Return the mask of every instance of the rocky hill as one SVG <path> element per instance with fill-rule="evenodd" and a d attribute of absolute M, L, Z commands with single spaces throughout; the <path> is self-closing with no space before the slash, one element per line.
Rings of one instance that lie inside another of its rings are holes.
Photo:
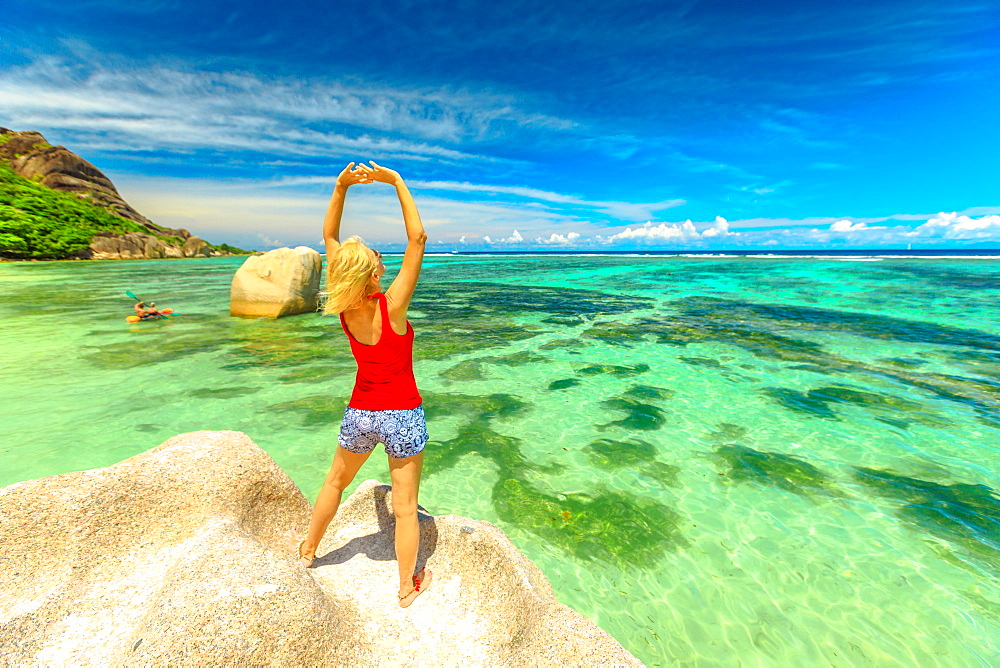
<path fill-rule="evenodd" d="M 91 163 L 62 146 L 53 146 L 38 132 L 16 132 L 0 126 L 0 256 L 17 259 L 124 259 L 205 256 L 246 252 L 225 244 L 213 245 L 183 229 L 166 228 L 155 224 L 131 207 L 121 196 L 110 179 Z"/>

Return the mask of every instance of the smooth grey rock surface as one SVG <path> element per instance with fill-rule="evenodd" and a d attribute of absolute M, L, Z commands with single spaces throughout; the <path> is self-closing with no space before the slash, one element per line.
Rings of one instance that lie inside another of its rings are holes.
<path fill-rule="evenodd" d="M 174 437 L 158 447 L 110 467 L 23 482 L 0 490 L 0 656 L 7 665 L 111 666 L 140 665 L 472 666 L 642 665 L 604 632 L 556 600 L 545 577 L 491 524 L 455 516 L 420 516 L 422 542 L 419 562 L 435 572 L 430 588 L 407 609 L 398 608 L 390 488 L 368 480 L 345 502 L 321 544 L 314 569 L 299 566 L 289 532 L 307 528 L 311 507 L 290 478 L 244 434 L 237 432 L 195 432 Z"/>
<path fill-rule="evenodd" d="M 235 273 L 231 286 L 230 314 L 234 316 L 274 318 L 316 311 L 318 307 L 319 290 L 322 260 L 318 251 L 308 247 L 300 246 L 295 248 L 279 248 L 260 255 L 249 257 Z"/>
<path fill-rule="evenodd" d="M 207 242 L 196 236 L 191 236 L 185 240 L 181 250 L 185 257 L 208 257 L 210 250 Z"/>

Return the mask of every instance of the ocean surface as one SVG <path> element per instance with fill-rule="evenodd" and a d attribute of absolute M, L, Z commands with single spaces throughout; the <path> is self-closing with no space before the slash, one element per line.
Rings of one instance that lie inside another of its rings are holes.
<path fill-rule="evenodd" d="M 429 256 L 409 315 L 416 332 L 416 372 L 431 430 L 420 502 L 432 514 L 459 514 L 494 522 L 545 572 L 561 600 L 601 626 L 649 666 L 989 666 L 1000 662 L 1000 259 L 986 257 Z M 229 283 L 243 257 L 167 261 L 0 263 L 0 484 L 118 463 L 183 431 L 242 430 L 264 448 L 312 500 L 328 468 L 355 367 L 337 319 L 311 314 L 274 321 L 229 318 Z M 182 314 L 170 321 L 126 324 L 132 303 L 125 290 Z M 381 447 L 357 477 L 389 481 Z M 389 257 L 389 278 L 400 260 Z"/>

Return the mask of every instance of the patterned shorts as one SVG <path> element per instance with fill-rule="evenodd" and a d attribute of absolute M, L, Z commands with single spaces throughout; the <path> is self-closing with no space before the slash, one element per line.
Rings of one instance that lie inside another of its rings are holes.
<path fill-rule="evenodd" d="M 416 455 L 423 450 L 428 438 L 424 413 L 422 405 L 412 409 L 402 410 L 363 410 L 350 407 L 346 408 L 338 439 L 339 445 L 350 452 L 364 454 L 371 452 L 379 442 L 384 443 L 387 454 L 394 458 L 403 458 Z"/>

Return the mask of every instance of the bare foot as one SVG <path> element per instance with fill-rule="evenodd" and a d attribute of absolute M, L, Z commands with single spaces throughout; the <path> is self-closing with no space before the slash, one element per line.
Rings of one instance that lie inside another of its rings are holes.
<path fill-rule="evenodd" d="M 315 558 L 315 549 L 309 550 L 305 550 L 303 537 L 294 529 L 290 529 L 283 535 L 283 543 L 288 552 L 293 553 L 297 555 L 301 564 L 306 568 L 310 568 Z"/>
<path fill-rule="evenodd" d="M 399 605 L 402 609 L 410 606 L 418 595 L 427 589 L 432 579 L 433 574 L 431 570 L 423 567 L 420 572 L 413 578 L 413 588 L 407 593 L 400 593 L 398 597 L 399 599 Z"/>
<path fill-rule="evenodd" d="M 305 548 L 305 541 L 299 544 L 298 549 L 299 561 L 301 565 L 306 568 L 310 568 L 315 560 L 315 549 L 309 550 Z"/>

